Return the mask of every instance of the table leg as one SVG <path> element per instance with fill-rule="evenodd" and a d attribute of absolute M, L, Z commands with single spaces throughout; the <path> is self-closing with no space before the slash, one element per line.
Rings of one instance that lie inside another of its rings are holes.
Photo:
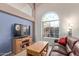
<path fill-rule="evenodd" d="M 48 45 L 47 43 L 46 50 L 46 55 L 48 51 Z"/>

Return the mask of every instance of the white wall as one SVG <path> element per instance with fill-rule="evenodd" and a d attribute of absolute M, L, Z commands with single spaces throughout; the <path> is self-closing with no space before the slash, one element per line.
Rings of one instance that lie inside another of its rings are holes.
<path fill-rule="evenodd" d="M 79 20 L 79 4 L 57 4 L 53 3 L 55 4 L 41 4 L 37 7 L 36 8 L 36 18 L 35 23 L 36 21 L 35 26 L 36 27 L 35 30 L 36 41 L 42 40 L 46 40 L 49 41 L 50 44 L 52 44 L 54 39 L 48 39 L 44 38 L 46 39 L 41 38 L 41 21 L 42 15 L 46 14 L 45 13 L 50 11 L 55 12 L 59 15 L 60 19 L 60 37 L 66 35 L 67 35 L 67 29 L 70 23 L 72 26 L 72 32 L 73 36 L 74 36 L 78 37 L 79 35 L 78 31 L 79 33 L 79 24 L 78 26 Z"/>

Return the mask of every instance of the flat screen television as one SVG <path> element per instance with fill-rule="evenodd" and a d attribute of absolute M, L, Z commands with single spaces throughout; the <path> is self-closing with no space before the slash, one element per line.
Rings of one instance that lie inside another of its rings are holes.
<path fill-rule="evenodd" d="M 14 37 L 17 37 L 28 36 L 30 35 L 30 26 L 28 25 L 16 24 L 14 24 L 13 29 L 13 33 Z"/>

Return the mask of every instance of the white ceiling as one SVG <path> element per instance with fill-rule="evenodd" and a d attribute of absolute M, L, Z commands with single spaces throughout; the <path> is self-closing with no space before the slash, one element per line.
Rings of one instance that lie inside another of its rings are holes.
<path fill-rule="evenodd" d="M 32 16 L 32 12 L 34 5 L 33 7 L 33 3 L 28 3 L 30 4 L 24 3 L 9 3 L 7 4 L 25 13 L 31 16 Z"/>

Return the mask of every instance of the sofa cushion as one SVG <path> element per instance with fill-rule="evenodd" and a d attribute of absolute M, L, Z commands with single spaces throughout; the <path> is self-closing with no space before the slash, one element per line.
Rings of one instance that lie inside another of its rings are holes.
<path fill-rule="evenodd" d="M 68 54 L 69 55 L 72 51 L 67 43 L 66 48 L 66 50 Z"/>
<path fill-rule="evenodd" d="M 67 56 L 65 55 L 55 51 L 51 51 L 50 56 Z"/>
<path fill-rule="evenodd" d="M 79 42 L 78 42 L 74 45 L 73 49 L 73 53 L 77 56 L 79 56 Z"/>
<path fill-rule="evenodd" d="M 73 46 L 74 44 L 78 39 L 74 37 L 70 38 L 72 37 L 68 37 L 67 42 L 67 43 L 71 50 L 72 48 L 73 50 Z"/>
<path fill-rule="evenodd" d="M 66 47 L 58 43 L 55 43 L 54 46 L 58 46 L 64 48 L 62 49 L 66 49 Z"/>
<path fill-rule="evenodd" d="M 67 55 L 66 49 L 61 46 L 57 46 L 57 45 L 53 47 L 52 51 L 58 52 L 62 54 Z"/>
<path fill-rule="evenodd" d="M 68 55 L 71 56 L 75 56 L 73 52 L 72 52 Z"/>

